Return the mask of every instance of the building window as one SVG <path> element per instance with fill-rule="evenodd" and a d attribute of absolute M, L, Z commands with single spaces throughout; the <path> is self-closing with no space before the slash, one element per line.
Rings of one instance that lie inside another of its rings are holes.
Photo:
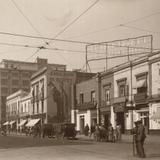
<path fill-rule="evenodd" d="M 20 89 L 16 88 L 12 88 L 12 93 L 14 93 L 18 91 Z"/>
<path fill-rule="evenodd" d="M 26 107 L 27 109 L 26 102 L 25 105 L 24 112 L 26 112 Z"/>
<path fill-rule="evenodd" d="M 18 85 L 19 84 L 19 80 L 12 80 L 12 85 Z"/>
<path fill-rule="evenodd" d="M 39 113 L 39 103 L 37 101 L 37 113 Z"/>
<path fill-rule="evenodd" d="M 21 113 L 23 113 L 23 105 L 21 105 Z"/>
<path fill-rule="evenodd" d="M 39 85 L 37 83 L 36 88 L 36 97 L 38 100 L 39 90 Z"/>
<path fill-rule="evenodd" d="M 41 101 L 42 109 L 42 114 L 44 111 L 44 101 Z"/>
<path fill-rule="evenodd" d="M 8 80 L 6 79 L 2 79 L 1 82 L 2 85 L 7 85 L 8 84 Z"/>
<path fill-rule="evenodd" d="M 30 85 L 30 81 L 28 80 L 23 80 L 22 83 L 23 86 L 29 86 Z"/>
<path fill-rule="evenodd" d="M 1 90 L 2 94 L 8 94 L 8 88 L 2 87 Z"/>
<path fill-rule="evenodd" d="M 119 88 L 119 97 L 121 97 L 125 96 L 125 85 L 120 85 Z"/>
<path fill-rule="evenodd" d="M 30 76 L 29 72 L 24 72 L 23 74 L 22 72 L 22 77 L 25 78 L 30 77 Z"/>
<path fill-rule="evenodd" d="M 35 106 L 33 102 L 33 115 L 35 112 Z"/>
<path fill-rule="evenodd" d="M 109 89 L 105 89 L 105 100 L 106 102 L 110 102 L 110 90 Z"/>
<path fill-rule="evenodd" d="M 82 93 L 80 93 L 80 102 L 81 104 L 84 103 L 84 94 Z"/>
<path fill-rule="evenodd" d="M 91 102 L 95 102 L 95 95 L 96 97 L 95 91 L 91 91 Z"/>
<path fill-rule="evenodd" d="M 137 94 L 140 93 L 147 93 L 147 87 L 141 87 L 137 88 Z"/>
<path fill-rule="evenodd" d="M 19 73 L 17 72 L 12 72 L 12 77 L 16 77 L 16 79 L 19 75 Z"/>
<path fill-rule="evenodd" d="M 1 72 L 1 76 L 3 77 L 7 77 L 8 76 L 8 72 Z"/>

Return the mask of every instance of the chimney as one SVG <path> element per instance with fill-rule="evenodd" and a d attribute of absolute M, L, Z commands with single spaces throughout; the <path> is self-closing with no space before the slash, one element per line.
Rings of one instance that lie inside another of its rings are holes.
<path fill-rule="evenodd" d="M 40 69 L 47 66 L 48 62 L 48 60 L 46 59 L 41 58 L 37 57 L 37 61 L 38 69 Z"/>

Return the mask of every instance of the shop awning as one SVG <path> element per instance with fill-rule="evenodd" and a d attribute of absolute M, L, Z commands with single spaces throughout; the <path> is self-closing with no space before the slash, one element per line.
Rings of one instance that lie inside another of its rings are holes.
<path fill-rule="evenodd" d="M 16 122 L 14 121 L 9 122 L 10 125 L 12 125 Z"/>
<path fill-rule="evenodd" d="M 136 86 L 134 88 L 146 87 L 147 86 L 146 79 L 141 80 L 137 81 Z"/>
<path fill-rule="evenodd" d="M 7 120 L 4 124 L 3 122 L 3 125 L 9 125 L 9 122 Z"/>
<path fill-rule="evenodd" d="M 40 121 L 40 119 L 32 119 L 25 125 L 28 127 L 32 127 Z"/>
<path fill-rule="evenodd" d="M 22 120 L 19 124 L 19 126 L 23 126 L 27 121 L 28 120 Z"/>

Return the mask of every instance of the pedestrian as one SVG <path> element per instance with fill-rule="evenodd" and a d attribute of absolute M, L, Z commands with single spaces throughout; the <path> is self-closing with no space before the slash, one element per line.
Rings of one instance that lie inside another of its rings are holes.
<path fill-rule="evenodd" d="M 89 127 L 87 123 L 84 129 L 84 132 L 85 136 L 88 136 L 89 131 Z"/>
<path fill-rule="evenodd" d="M 97 142 L 100 141 L 100 130 L 99 125 L 96 125 L 95 130 L 95 139 Z"/>
<path fill-rule="evenodd" d="M 95 126 L 93 125 L 91 125 L 90 132 L 90 136 L 91 138 L 93 134 L 94 135 L 95 130 Z"/>
<path fill-rule="evenodd" d="M 110 122 L 108 129 L 108 141 L 114 142 L 113 141 L 113 132 L 114 134 L 112 124 Z"/>
<path fill-rule="evenodd" d="M 116 127 L 116 131 L 117 137 L 116 135 L 117 140 L 121 140 L 121 136 L 122 138 L 121 133 L 121 125 L 119 124 L 118 123 Z"/>
<path fill-rule="evenodd" d="M 136 155 L 139 155 L 138 148 L 138 144 L 137 137 L 138 133 L 137 135 L 138 129 L 138 122 L 136 121 L 134 122 L 135 126 L 132 131 L 133 137 L 133 143 L 132 141 L 133 147 L 133 153 L 134 157 Z M 136 149 L 136 154 L 135 153 L 135 147 Z"/>
<path fill-rule="evenodd" d="M 141 158 L 145 158 L 146 157 L 144 151 L 144 142 L 146 138 L 145 129 L 144 125 L 143 125 L 141 120 L 137 122 L 138 127 L 137 132 L 137 142 L 138 152 L 138 156 Z"/>

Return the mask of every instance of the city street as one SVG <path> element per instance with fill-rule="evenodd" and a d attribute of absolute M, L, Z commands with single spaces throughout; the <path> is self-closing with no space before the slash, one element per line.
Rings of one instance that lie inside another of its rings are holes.
<path fill-rule="evenodd" d="M 115 143 L 103 142 L 95 142 L 88 138 L 82 136 L 77 139 L 79 140 L 65 140 L 64 143 L 60 140 L 58 141 L 54 139 L 50 139 L 46 138 L 44 139 L 22 136 L 11 135 L 13 136 L 0 136 L 0 160 L 52 160 L 59 160 L 63 159 L 72 160 L 92 160 L 96 159 L 101 160 L 135 160 L 140 158 L 134 157 L 133 158 L 132 149 L 131 136 L 123 136 L 123 141 Z M 145 144 L 145 148 L 147 159 L 152 159 L 156 160 L 160 159 L 160 140 L 158 136 L 148 136 Z"/>

